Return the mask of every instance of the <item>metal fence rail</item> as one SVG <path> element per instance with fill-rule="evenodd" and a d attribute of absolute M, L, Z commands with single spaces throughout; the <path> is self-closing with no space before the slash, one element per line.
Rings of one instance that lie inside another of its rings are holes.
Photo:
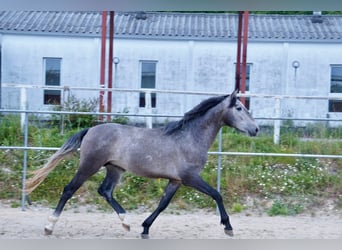
<path fill-rule="evenodd" d="M 174 94 L 197 95 L 213 95 L 211 96 L 219 95 L 223 95 L 227 93 L 219 92 L 197 91 L 171 90 L 153 89 L 144 88 L 142 90 L 141 88 L 137 89 L 129 88 L 110 88 L 100 87 L 96 88 L 92 87 L 81 87 L 61 86 L 57 86 L 35 85 L 6 83 L 2 83 L 2 87 L 10 88 L 31 89 L 38 89 L 57 90 L 68 91 L 72 90 L 87 91 L 94 91 L 117 92 L 144 92 L 161 93 Z M 341 100 L 342 97 L 340 95 L 332 94 L 328 96 L 310 96 L 290 95 L 286 95 L 264 94 L 260 93 L 256 94 L 248 93 L 243 94 L 239 93 L 238 96 L 243 97 L 257 97 L 261 98 L 284 99 L 307 99 L 330 100 Z"/>
<path fill-rule="evenodd" d="M 233 156 L 252 156 L 273 157 L 287 157 L 308 158 L 329 158 L 342 159 L 342 155 L 317 154 L 312 154 L 290 153 L 275 153 L 253 152 L 230 152 L 210 151 L 209 150 L 208 155 Z M 57 147 L 40 147 L 26 146 L 28 147 L 22 146 L 0 146 L 0 150 L 33 150 L 33 151 L 37 150 L 56 151 L 60 149 Z"/>
<path fill-rule="evenodd" d="M 342 155 L 336 155 L 316 154 L 311 154 L 291 153 L 268 153 L 258 152 L 260 153 L 254 152 L 225 152 L 211 151 L 207 153 L 209 154 L 225 156 L 254 156 L 273 157 L 288 157 L 307 158 L 338 158 L 342 159 Z"/>

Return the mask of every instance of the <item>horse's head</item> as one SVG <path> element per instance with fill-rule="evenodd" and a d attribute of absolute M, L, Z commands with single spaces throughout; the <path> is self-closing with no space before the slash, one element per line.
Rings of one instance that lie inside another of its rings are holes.
<path fill-rule="evenodd" d="M 237 95 L 238 90 L 235 90 L 232 94 L 227 97 L 225 101 L 225 110 L 223 120 L 225 124 L 251 136 L 255 136 L 258 132 L 259 128 L 253 117 L 250 114 L 243 104 L 238 100 Z"/>

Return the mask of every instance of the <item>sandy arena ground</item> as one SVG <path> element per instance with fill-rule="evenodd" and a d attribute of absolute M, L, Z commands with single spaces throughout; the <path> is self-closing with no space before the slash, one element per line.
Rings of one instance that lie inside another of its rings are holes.
<path fill-rule="evenodd" d="M 196 210 L 192 211 L 178 211 L 171 213 L 167 210 L 156 219 L 150 230 L 150 239 L 342 239 L 342 215 L 339 213 L 328 212 L 315 213 L 315 216 L 307 215 L 289 216 L 285 217 L 281 216 L 270 217 L 266 215 L 258 215 L 248 212 L 244 212 L 237 214 L 231 214 L 230 216 L 235 236 L 232 238 L 224 234 L 223 226 L 219 224 L 220 218 L 216 215 L 215 211 Z M 51 236 L 44 236 L 43 229 L 52 210 L 41 206 L 32 206 L 23 211 L 19 208 L 10 208 L 8 205 L 0 204 L 0 239 L 140 239 L 140 234 L 142 230 L 141 224 L 150 212 L 131 211 L 128 213 L 131 224 L 131 230 L 128 232 L 124 230 L 117 215 L 113 213 L 97 211 L 91 212 L 85 208 L 72 209 L 64 211 L 56 225 L 54 232 Z"/>

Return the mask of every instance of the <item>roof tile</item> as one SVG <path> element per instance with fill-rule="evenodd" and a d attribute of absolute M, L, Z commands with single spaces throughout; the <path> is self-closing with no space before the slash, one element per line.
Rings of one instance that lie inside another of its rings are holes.
<path fill-rule="evenodd" d="M 236 39 L 237 35 L 237 28 L 238 16 L 234 14 L 183 13 L 155 12 L 115 12 L 115 37 L 134 37 L 162 39 L 195 39 L 218 40 Z M 64 12 L 48 11 L 0 11 L 0 33 L 6 32 L 47 33 L 59 35 L 76 35 L 101 36 L 101 12 L 62 11 Z M 342 37 L 342 15 L 323 15 L 321 23 L 312 21 L 313 15 L 276 15 L 250 14 L 249 19 L 249 38 L 252 40 L 261 40 L 265 39 L 280 40 L 306 40 L 311 41 L 320 40 L 333 41 L 337 40 L 340 41 Z M 109 23 L 109 15 L 106 22 Z"/>

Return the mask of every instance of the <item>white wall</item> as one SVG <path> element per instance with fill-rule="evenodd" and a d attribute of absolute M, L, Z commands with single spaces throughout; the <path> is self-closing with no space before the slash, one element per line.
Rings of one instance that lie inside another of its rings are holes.
<path fill-rule="evenodd" d="M 227 94 L 231 93 L 234 87 L 233 76 L 234 58 L 232 45 L 228 43 L 219 43 L 214 46 L 208 42 L 179 41 L 175 41 L 131 40 L 118 39 L 113 43 L 115 44 L 114 51 L 115 56 L 119 57 L 120 61 L 114 73 L 116 81 L 114 85 L 120 88 L 140 88 L 140 60 L 153 60 L 157 61 L 157 71 L 156 88 L 160 90 L 172 90 L 220 92 Z M 155 112 L 166 114 L 170 114 L 181 115 L 209 96 L 200 96 L 177 94 L 167 94 L 157 93 L 157 105 Z M 138 94 L 119 94 L 114 96 L 113 105 L 113 110 L 120 112 L 125 108 L 134 113 L 144 113 L 144 109 L 138 108 Z"/>
<path fill-rule="evenodd" d="M 329 96 L 330 90 L 330 64 L 342 64 L 342 45 L 334 43 L 270 43 L 261 44 L 255 43 L 250 43 L 248 49 L 248 61 L 253 63 L 251 82 L 251 93 L 276 94 L 295 96 Z M 285 99 L 281 101 L 281 113 L 283 117 L 310 118 L 326 118 L 328 114 L 328 100 L 311 100 Z M 252 101 L 251 108 L 255 116 L 266 117 L 273 115 L 275 103 L 273 100 L 268 100 L 256 98 Z M 296 61 L 300 62 L 300 66 L 296 71 L 293 67 L 291 62 Z M 333 117 L 338 117 L 342 118 L 342 114 L 335 113 Z M 297 124 L 303 124 L 303 122 L 297 122 Z"/>
<path fill-rule="evenodd" d="M 120 63 L 114 68 L 113 86 L 119 88 L 140 88 L 140 60 L 157 60 L 157 73 L 156 88 L 163 90 L 177 90 L 231 93 L 235 85 L 235 74 L 236 42 L 189 41 L 185 40 L 174 41 L 117 39 L 114 42 L 114 56 L 120 57 Z M 291 43 L 269 42 L 265 43 L 249 41 L 247 56 L 248 63 L 252 63 L 250 86 L 250 93 L 257 94 L 300 95 L 328 96 L 330 89 L 330 64 L 342 64 L 342 45 L 335 43 Z M 43 57 L 62 57 L 62 85 L 72 86 L 99 87 L 100 57 L 100 38 L 14 35 L 2 34 L 2 83 L 17 83 L 43 85 Z M 287 99 L 281 101 L 281 112 L 283 116 L 325 118 L 328 113 L 328 100 L 303 100 Z M 165 114 L 181 115 L 203 100 L 206 96 L 164 94 L 158 93 L 157 98 L 157 107 L 153 112 Z M 127 109 L 130 113 L 142 114 L 146 111 L 139 107 L 139 93 L 113 93 L 113 112 L 122 112 Z M 251 98 L 251 111 L 255 117 L 273 117 L 275 103 L 273 99 Z M 19 108 L 19 92 L 2 88 L 2 108 Z M 43 90 L 34 89 L 29 91 L 28 100 L 30 109 L 43 109 L 47 107 L 43 105 Z M 94 92 L 73 92 L 83 98 L 98 97 L 98 91 Z M 296 72 L 292 66 L 294 60 L 300 61 L 300 66 Z M 163 122 L 167 118 L 159 118 L 158 122 Z M 334 118 L 342 115 L 334 113 Z"/>
<path fill-rule="evenodd" d="M 5 83 L 44 85 L 43 57 L 55 57 L 62 58 L 61 67 L 61 86 L 71 86 L 94 87 L 99 83 L 99 39 L 90 39 L 42 36 L 31 36 L 3 35 L 2 44 L 2 82 Z M 43 100 L 43 89 L 28 90 L 28 109 L 44 109 Z M 2 103 L 2 107 L 19 108 L 19 92 L 3 88 Z M 85 93 L 87 95 L 98 96 L 96 93 Z M 82 96 L 84 93 L 76 93 Z"/>

